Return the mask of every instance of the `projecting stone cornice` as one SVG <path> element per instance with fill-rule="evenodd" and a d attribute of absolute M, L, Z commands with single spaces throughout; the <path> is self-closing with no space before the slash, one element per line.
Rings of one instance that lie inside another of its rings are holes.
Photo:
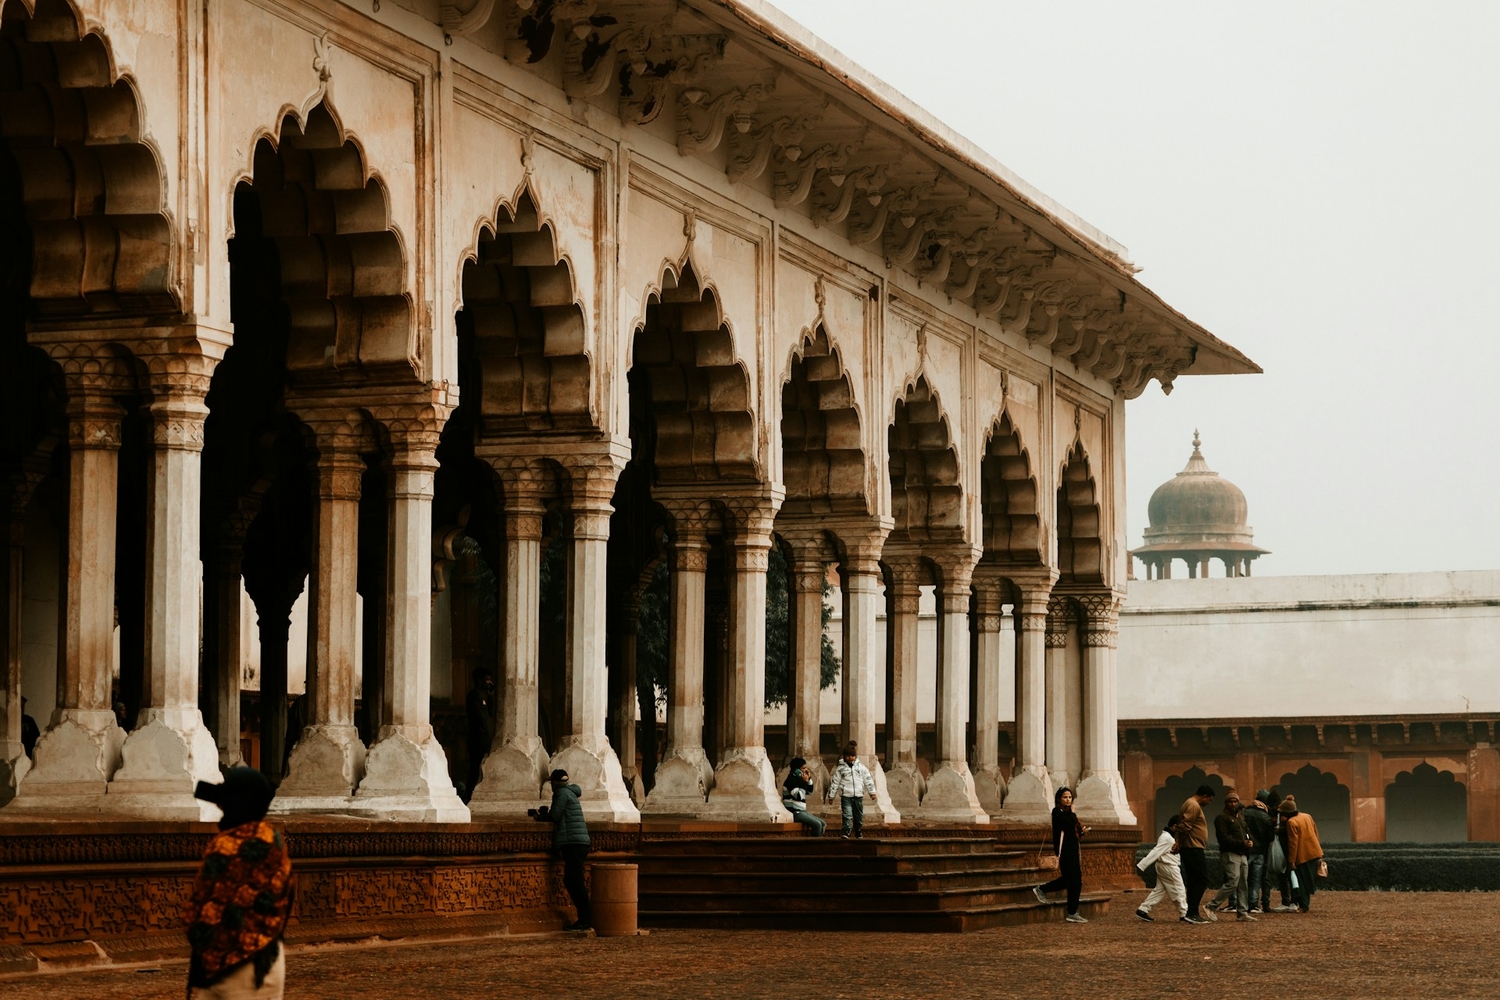
<path fill-rule="evenodd" d="M 1174 309 L 1137 280 L 1125 248 L 1034 189 L 979 149 L 761 0 L 499 0 L 485 21 L 500 21 L 510 59 L 560 82 L 570 97 L 608 109 L 625 122 L 661 131 L 669 123 L 678 152 L 722 167 L 729 182 L 761 191 L 778 210 L 805 214 L 814 225 L 842 234 L 850 243 L 976 311 L 979 330 L 1043 347 L 1133 398 L 1154 378 L 1169 392 L 1177 375 L 1260 372 L 1253 361 Z"/>

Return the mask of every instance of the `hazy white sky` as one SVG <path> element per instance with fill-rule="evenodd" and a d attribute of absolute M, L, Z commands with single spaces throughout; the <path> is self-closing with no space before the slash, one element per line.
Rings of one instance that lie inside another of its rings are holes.
<path fill-rule="evenodd" d="M 1500 3 L 1276 2 L 1249 4 L 903 0 L 772 0 L 793 18 L 940 117 L 1037 187 L 1128 247 L 1144 281 L 1176 307 L 1259 362 L 1263 376 L 1181 377 L 1169 398 L 1154 383 L 1127 408 L 1129 544 L 1139 545 L 1150 493 L 1185 465 L 1197 426 L 1209 465 L 1245 490 L 1258 544 L 1273 551 L 1256 564 L 1256 575 L 1500 568 L 1500 317 Z"/>

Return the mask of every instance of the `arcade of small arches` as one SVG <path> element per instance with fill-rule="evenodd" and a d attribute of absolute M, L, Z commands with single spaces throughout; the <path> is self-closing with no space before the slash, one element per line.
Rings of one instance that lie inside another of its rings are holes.
<path fill-rule="evenodd" d="M 744 194 L 748 163 L 732 159 L 724 177 L 668 180 L 689 150 L 660 146 L 641 101 L 680 101 L 690 125 L 707 91 L 684 90 L 687 62 L 622 97 L 613 131 L 581 133 L 546 109 L 563 99 L 556 85 L 467 41 L 445 133 L 390 95 L 436 79 L 439 51 L 355 12 L 316 10 L 330 30 L 319 36 L 262 5 L 228 3 L 195 14 L 185 60 L 226 33 L 258 26 L 300 72 L 200 66 L 214 95 L 247 88 L 260 104 L 222 107 L 205 131 L 201 91 L 155 106 L 190 74 L 121 71 L 143 27 L 119 12 L 10 0 L 0 26 L 0 331 L 4 481 L 10 520 L 1 741 L 8 814 L 78 812 L 197 819 L 213 814 L 191 789 L 241 759 L 245 592 L 253 607 L 261 673 L 256 725 L 260 765 L 279 785 L 275 809 L 425 822 L 525 816 L 554 767 L 571 773 L 592 819 L 786 820 L 764 738 L 766 569 L 773 545 L 785 555 L 793 585 L 787 754 L 818 761 L 822 586 L 833 566 L 844 603 L 840 738 L 855 741 L 878 778 L 873 822 L 1039 820 L 1060 782 L 1078 786 L 1080 812 L 1094 823 L 1134 823 L 1117 757 L 1114 649 L 1125 561 L 1119 487 L 1124 399 L 1153 378 L 1254 366 L 1149 297 L 1120 264 L 1019 203 L 987 207 L 1020 228 L 1009 251 L 952 228 L 969 207 L 957 194 L 860 175 L 875 217 L 813 241 L 766 222 L 801 201 Z M 488 660 L 501 682 L 495 736 L 466 805 L 433 726 L 433 630 L 451 627 L 432 612 L 461 555 L 495 580 Z M 665 755 L 643 776 L 637 763 L 635 649 L 641 591 L 663 563 L 670 581 Z M 916 767 L 917 595 L 928 585 L 939 595 L 936 757 L 929 774 Z M 1001 770 L 998 718 L 1002 615 L 1014 615 L 1018 732 L 1014 765 Z M 307 593 L 307 692 L 290 719 L 285 699 L 291 610 Z M 32 759 L 19 745 L 23 692 L 56 692 Z M 837 193 L 851 168 L 820 148 L 800 177 Z M 801 146 L 767 123 L 766 154 L 791 173 Z M 564 600 L 542 608 L 543 573 L 561 573 Z M 738 107 L 735 128 L 761 134 L 751 107 Z M 190 163 L 162 139 L 177 120 Z M 859 249 L 871 239 L 891 243 L 888 262 Z M 481 69 L 531 94 L 514 102 Z M 383 64 L 362 59 L 356 39 L 382 49 Z M 883 602 L 888 643 L 872 647 Z"/>

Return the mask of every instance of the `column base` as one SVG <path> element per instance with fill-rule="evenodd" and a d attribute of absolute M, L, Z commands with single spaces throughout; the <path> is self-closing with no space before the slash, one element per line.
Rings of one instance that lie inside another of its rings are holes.
<path fill-rule="evenodd" d="M 677 751 L 669 751 L 665 759 L 658 764 L 653 788 L 641 808 L 642 814 L 654 817 L 673 817 L 702 818 L 706 812 L 706 802 L 710 791 L 714 786 L 714 772 L 702 747 Z"/>
<path fill-rule="evenodd" d="M 122 749 L 123 763 L 114 775 L 107 790 L 106 808 L 110 811 L 159 819 L 217 822 L 222 814 L 218 807 L 194 798 L 193 791 L 199 781 L 222 782 L 217 743 L 202 721 L 198 708 L 178 709 L 145 709 L 142 713 L 143 724 L 128 734 Z"/>
<path fill-rule="evenodd" d="M 873 753 L 860 758 L 870 771 L 875 783 L 875 803 L 865 805 L 864 826 L 888 826 L 902 824 L 903 812 L 894 804 L 886 773 Z M 834 801 L 832 805 L 833 813 L 841 824 L 840 803 Z"/>
<path fill-rule="evenodd" d="M 1087 771 L 1075 791 L 1074 810 L 1082 821 L 1091 825 L 1134 826 L 1138 821 L 1129 806 L 1125 784 L 1119 771 Z"/>
<path fill-rule="evenodd" d="M 31 761 L 25 752 L 24 745 L 18 742 L 12 744 L 0 744 L 0 807 L 4 806 L 12 800 L 18 792 L 21 782 L 30 771 L 32 767 Z"/>
<path fill-rule="evenodd" d="M 703 818 L 726 822 L 788 823 L 792 821 L 790 814 L 782 804 L 774 773 L 763 746 L 730 748 L 714 774 L 714 783 L 703 813 Z"/>
<path fill-rule="evenodd" d="M 893 808 L 909 816 L 913 815 L 919 810 L 922 797 L 927 791 L 927 783 L 915 761 L 899 761 L 885 773 L 884 779 Z"/>
<path fill-rule="evenodd" d="M 313 725 L 306 728 L 291 754 L 288 775 L 278 787 L 272 811 L 277 813 L 316 811 L 326 811 L 326 807 L 313 803 L 331 799 L 350 799 L 364 774 L 367 752 L 354 726 Z"/>
<path fill-rule="evenodd" d="M 974 771 L 973 778 L 976 796 L 981 808 L 992 817 L 1001 811 L 1007 785 L 1002 769 L 996 764 Z"/>
<path fill-rule="evenodd" d="M 380 739 L 371 747 L 365 761 L 365 776 L 360 782 L 350 806 L 353 815 L 395 822 L 469 822 L 470 811 L 459 798 L 447 770 L 447 762 L 442 748 L 427 726 L 383 727 Z"/>
<path fill-rule="evenodd" d="M 974 824 L 988 823 L 989 818 L 980 805 L 976 795 L 974 779 L 965 761 L 944 761 L 927 781 L 927 790 L 916 813 L 908 815 L 910 820 L 923 823 Z"/>
<path fill-rule="evenodd" d="M 548 770 L 563 769 L 567 771 L 571 781 L 582 789 L 581 802 L 586 821 L 620 822 L 629 823 L 640 822 L 640 812 L 630 797 L 619 762 L 607 738 L 602 736 L 586 738 L 574 736 L 565 738 L 565 746 L 552 757 Z"/>
<path fill-rule="evenodd" d="M 1025 766 L 1014 773 L 1009 783 L 1000 813 L 995 817 L 997 821 L 1029 824 L 1050 823 L 1054 792 L 1050 774 L 1042 766 Z"/>
<path fill-rule="evenodd" d="M 111 710 L 65 709 L 58 713 L 55 724 L 42 734 L 34 750 L 35 759 L 9 808 L 33 808 L 46 811 L 94 813 L 106 811 L 104 800 L 109 781 L 120 767 L 126 735 Z"/>
<path fill-rule="evenodd" d="M 480 779 L 469 801 L 470 813 L 475 816 L 525 818 L 528 811 L 550 802 L 550 796 L 542 790 L 547 778 L 549 758 L 539 739 L 534 736 L 509 740 L 493 750 L 483 759 Z"/>

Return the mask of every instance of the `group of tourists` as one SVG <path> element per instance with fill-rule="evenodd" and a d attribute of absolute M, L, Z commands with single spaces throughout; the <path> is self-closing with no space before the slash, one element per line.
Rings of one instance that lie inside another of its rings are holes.
<path fill-rule="evenodd" d="M 825 800 L 831 803 L 836 797 L 841 801 L 842 839 L 863 839 L 863 808 L 866 795 L 874 801 L 876 794 L 875 780 L 867 766 L 859 760 L 857 743 L 851 740 L 844 747 L 839 761 L 831 774 Z M 826 828 L 826 822 L 807 808 L 807 796 L 815 790 L 811 771 L 804 757 L 795 757 L 790 761 L 789 772 L 783 783 L 783 803 L 797 823 L 807 826 L 810 835 L 822 837 Z"/>
<path fill-rule="evenodd" d="M 1207 860 L 1208 824 L 1204 810 L 1217 796 L 1211 785 L 1201 785 L 1168 822 L 1148 854 L 1136 865 L 1143 874 L 1154 868 L 1156 884 L 1135 913 L 1143 921 L 1153 921 L 1152 908 L 1169 899 L 1178 910 L 1180 923 L 1202 924 L 1218 920 L 1218 913 L 1234 912 L 1238 921 L 1252 921 L 1262 912 L 1308 913 L 1317 878 L 1326 872 L 1316 824 L 1310 814 L 1300 811 L 1293 796 L 1280 797 L 1274 790 L 1260 790 L 1247 805 L 1233 789 L 1226 792 L 1224 808 L 1213 825 L 1226 880 L 1206 906 L 1201 902 L 1209 887 Z M 1273 889 L 1279 894 L 1279 905 L 1272 906 Z"/>

